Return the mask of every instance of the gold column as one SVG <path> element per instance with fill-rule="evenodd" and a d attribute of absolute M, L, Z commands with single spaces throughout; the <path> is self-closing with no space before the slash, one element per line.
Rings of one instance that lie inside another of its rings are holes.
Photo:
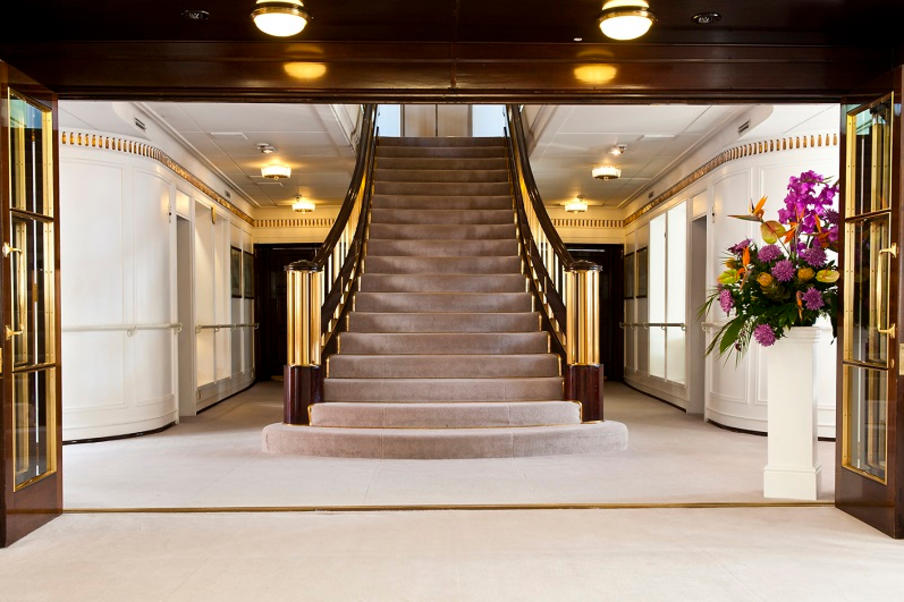
<path fill-rule="evenodd" d="M 566 274 L 566 303 L 567 316 L 566 339 L 567 363 L 571 365 L 599 365 L 599 266 L 588 261 L 577 261 Z"/>
<path fill-rule="evenodd" d="M 309 262 L 299 262 L 287 268 L 287 364 L 291 366 L 319 366 L 321 362 L 321 282 L 322 272 Z"/>

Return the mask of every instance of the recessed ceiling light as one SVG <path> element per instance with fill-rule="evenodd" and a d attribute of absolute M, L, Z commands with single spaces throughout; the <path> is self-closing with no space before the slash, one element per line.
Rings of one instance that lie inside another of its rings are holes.
<path fill-rule="evenodd" d="M 301 0 L 257 0 L 255 10 L 250 14 L 256 27 L 266 34 L 277 37 L 288 37 L 300 33 L 305 27 L 311 18 L 305 9 Z"/>
<path fill-rule="evenodd" d="M 574 37 L 573 40 L 575 42 L 582 42 L 583 40 L 583 38 L 581 37 Z"/>
<path fill-rule="evenodd" d="M 609 152 L 611 154 L 617 156 L 624 154 L 628 146 L 624 144 L 617 144 L 612 147 Z"/>
<path fill-rule="evenodd" d="M 209 11 L 201 9 L 187 9 L 182 11 L 181 15 L 184 18 L 191 21 L 201 22 L 209 20 L 210 15 Z"/>
<path fill-rule="evenodd" d="M 720 13 L 713 11 L 706 11 L 695 14 L 691 18 L 693 22 L 699 25 L 709 25 L 720 21 L 722 17 Z"/>
<path fill-rule="evenodd" d="M 266 154 L 270 154 L 275 153 L 278 149 L 274 145 L 267 143 L 259 143 L 255 146 L 261 153 Z"/>
<path fill-rule="evenodd" d="M 646 0 L 607 0 L 603 6 L 599 18 L 599 26 L 603 34 L 610 38 L 617 40 L 631 40 L 642 36 L 650 29 L 656 18 L 650 9 L 649 4 Z"/>
<path fill-rule="evenodd" d="M 592 170 L 592 176 L 597 179 L 604 180 L 610 180 L 619 178 L 621 175 L 621 170 L 616 167 L 608 165 L 603 165 L 597 167 Z"/>
<path fill-rule="evenodd" d="M 577 213 L 586 212 L 588 208 L 588 204 L 584 199 L 583 195 L 577 195 L 574 199 L 566 203 L 565 204 L 565 211 L 571 213 Z"/>
<path fill-rule="evenodd" d="M 278 164 L 271 164 L 261 168 L 261 176 L 268 179 L 278 180 L 291 177 L 291 167 L 286 165 Z"/>

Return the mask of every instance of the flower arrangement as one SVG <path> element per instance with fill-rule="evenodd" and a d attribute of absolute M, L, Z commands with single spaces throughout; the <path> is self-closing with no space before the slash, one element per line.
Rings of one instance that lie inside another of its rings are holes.
<path fill-rule="evenodd" d="M 708 312 L 713 303 L 717 303 L 726 314 L 735 316 L 721 327 L 706 350 L 708 354 L 718 346 L 720 354 L 735 352 L 739 355 L 746 351 L 752 337 L 762 346 L 771 346 L 792 326 L 812 326 L 820 316 L 828 316 L 835 331 L 839 273 L 834 260 L 829 258 L 827 251 L 838 252 L 839 214 L 832 207 L 839 188 L 812 170 L 790 179 L 783 207 L 778 212 L 778 220 L 764 220 L 766 197 L 761 198 L 748 215 L 735 215 L 731 217 L 760 223 L 761 245 L 747 238 L 729 248 L 724 262 L 726 269 L 718 278 L 718 286 L 707 299 L 700 311 L 701 317 Z"/>

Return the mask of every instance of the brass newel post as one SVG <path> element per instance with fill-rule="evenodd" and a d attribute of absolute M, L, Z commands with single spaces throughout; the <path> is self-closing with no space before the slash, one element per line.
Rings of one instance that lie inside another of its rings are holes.
<path fill-rule="evenodd" d="M 308 424 L 308 406 L 321 400 L 322 394 L 321 342 L 322 272 L 313 262 L 299 261 L 287 266 L 287 363 L 284 370 L 284 422 L 291 424 Z"/>
<path fill-rule="evenodd" d="M 576 261 L 566 274 L 565 304 L 567 312 L 566 339 L 567 369 L 565 375 L 565 391 L 567 398 L 581 401 L 584 420 L 601 420 L 603 416 L 602 408 L 603 402 L 602 390 L 603 378 L 603 368 L 600 362 L 600 346 L 599 335 L 600 327 L 599 278 L 600 266 L 588 261 Z"/>

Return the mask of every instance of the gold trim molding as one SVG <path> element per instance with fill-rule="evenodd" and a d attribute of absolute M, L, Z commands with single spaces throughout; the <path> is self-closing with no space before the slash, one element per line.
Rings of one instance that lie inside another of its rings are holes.
<path fill-rule="evenodd" d="M 617 219 L 601 219 L 579 218 L 553 218 L 552 223 L 557 228 L 588 229 L 620 229 L 624 225 L 623 220 Z"/>
<path fill-rule="evenodd" d="M 719 154 L 686 176 L 662 193 L 658 195 L 629 215 L 623 221 L 623 225 L 628 225 L 670 199 L 678 193 L 725 163 L 754 155 L 792 150 L 821 147 L 838 146 L 838 133 L 816 134 L 784 137 L 749 143 L 733 147 Z"/>
<path fill-rule="evenodd" d="M 253 220 L 254 228 L 330 228 L 336 220 L 333 218 L 266 218 Z"/>
<path fill-rule="evenodd" d="M 160 149 L 149 144 L 124 137 L 92 133 L 72 131 L 61 131 L 60 136 L 61 145 L 107 150 L 145 157 L 158 162 L 209 197 L 221 206 L 237 217 L 250 224 L 254 224 L 254 219 L 202 181 L 199 177 L 189 171 Z"/>

